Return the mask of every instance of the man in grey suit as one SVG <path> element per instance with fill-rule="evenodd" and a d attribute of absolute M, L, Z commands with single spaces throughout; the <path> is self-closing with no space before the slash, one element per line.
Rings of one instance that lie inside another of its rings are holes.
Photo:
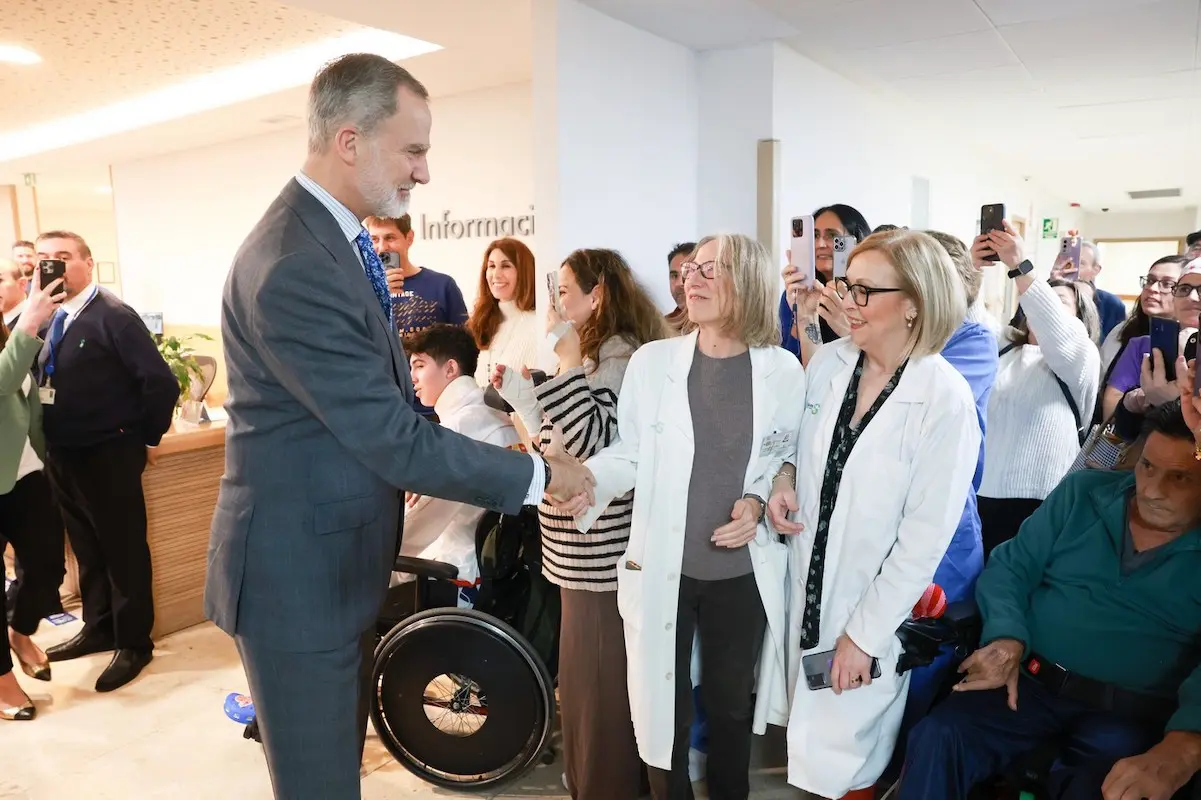
<path fill-rule="evenodd" d="M 559 497 L 591 493 L 590 474 L 568 458 L 544 459 L 475 442 L 423 420 L 412 410 L 413 390 L 404 353 L 391 326 L 390 301 L 382 266 L 360 221 L 368 216 L 399 217 L 406 211 L 410 189 L 429 180 L 426 158 L 431 120 L 426 89 L 407 71 L 376 55 L 348 55 L 329 64 L 314 78 L 309 97 L 309 154 L 303 168 L 274 201 L 235 257 L 222 298 L 222 331 L 229 383 L 226 468 L 212 525 L 206 589 L 206 614 L 234 638 L 249 679 L 276 798 L 335 800 L 359 798 L 359 768 L 365 731 L 372 634 L 397 549 L 403 489 L 510 513 L 548 493 Z"/>

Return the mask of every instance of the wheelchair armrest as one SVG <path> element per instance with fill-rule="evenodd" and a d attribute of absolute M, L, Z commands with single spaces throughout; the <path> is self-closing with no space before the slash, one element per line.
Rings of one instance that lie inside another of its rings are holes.
<path fill-rule="evenodd" d="M 406 556 L 396 556 L 393 571 L 412 574 L 418 577 L 448 580 L 455 580 L 458 576 L 458 567 L 442 562 Z"/>
<path fill-rule="evenodd" d="M 977 645 L 981 624 L 981 617 L 973 599 L 950 604 L 940 618 L 907 619 L 899 628 L 897 634 L 902 644 L 902 652 L 898 660 L 897 674 L 931 664 L 948 645 L 961 657 L 966 656 Z"/>

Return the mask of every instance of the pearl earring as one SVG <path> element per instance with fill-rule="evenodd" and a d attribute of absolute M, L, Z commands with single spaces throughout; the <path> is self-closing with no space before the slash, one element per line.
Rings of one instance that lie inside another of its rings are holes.
<path fill-rule="evenodd" d="M 914 324 L 914 318 L 907 318 L 907 328 L 912 329 Z"/>

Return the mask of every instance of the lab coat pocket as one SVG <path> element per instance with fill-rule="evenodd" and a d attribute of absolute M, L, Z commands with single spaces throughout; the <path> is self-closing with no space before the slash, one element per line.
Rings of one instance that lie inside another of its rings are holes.
<path fill-rule="evenodd" d="M 627 629 L 635 628 L 641 628 L 641 613 L 644 600 L 643 596 L 644 574 L 640 564 L 635 560 L 631 560 L 628 553 L 617 564 L 617 600 L 619 612 Z"/>

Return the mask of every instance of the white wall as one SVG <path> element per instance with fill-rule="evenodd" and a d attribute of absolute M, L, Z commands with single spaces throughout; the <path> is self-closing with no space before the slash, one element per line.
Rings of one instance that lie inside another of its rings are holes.
<path fill-rule="evenodd" d="M 667 287 L 665 255 L 673 242 L 695 236 L 698 150 L 696 56 L 692 51 L 600 13 L 574 0 L 536 0 L 534 7 L 535 43 L 535 124 L 539 132 L 538 159 L 554 159 L 553 168 L 538 168 L 536 189 L 539 207 L 554 206 L 556 237 L 539 248 L 540 269 L 550 269 L 574 248 L 603 246 L 619 249 L 663 308 L 673 307 Z"/>
<path fill-rule="evenodd" d="M 781 141 L 783 164 L 782 211 L 785 217 L 809 213 L 821 206 L 843 202 L 860 209 L 872 227 L 884 224 L 913 225 L 914 177 L 929 181 L 928 207 L 918 210 L 917 217 L 925 216 L 930 227 L 953 234 L 969 243 L 977 233 L 980 207 L 986 203 L 1005 202 L 1009 216 L 1026 219 L 1032 261 L 1047 270 L 1054 258 L 1056 243 L 1043 244 L 1037 237 L 1042 216 L 1057 216 L 1066 228 L 1074 218 L 1065 203 L 1023 180 L 1015 169 L 988 154 L 958 143 L 946 131 L 930 126 L 916 114 L 894 106 L 783 45 L 774 45 L 774 136 Z M 1002 269 L 986 274 L 985 294 L 998 304 L 1010 289 Z M 781 226 L 781 250 L 787 245 L 788 230 Z"/>
<path fill-rule="evenodd" d="M 305 155 L 305 131 L 297 129 L 112 166 L 117 236 L 121 252 L 126 301 L 141 311 L 164 311 L 166 324 L 208 326 L 219 324 L 220 297 L 226 275 L 238 247 L 278 192 L 300 167 Z M 410 210 L 418 237 L 412 252 L 414 262 L 454 276 L 471 306 L 488 237 L 422 241 L 422 216 L 441 221 L 447 211 L 451 220 L 519 216 L 532 213 L 533 195 L 529 84 L 525 84 L 437 99 L 433 103 L 431 183 L 414 191 Z"/>
<path fill-rule="evenodd" d="M 1152 212 L 1115 212 L 1086 214 L 1081 226 L 1082 234 L 1090 239 L 1170 239 L 1183 238 L 1197 229 L 1198 208 L 1189 207 L 1184 209 Z"/>

